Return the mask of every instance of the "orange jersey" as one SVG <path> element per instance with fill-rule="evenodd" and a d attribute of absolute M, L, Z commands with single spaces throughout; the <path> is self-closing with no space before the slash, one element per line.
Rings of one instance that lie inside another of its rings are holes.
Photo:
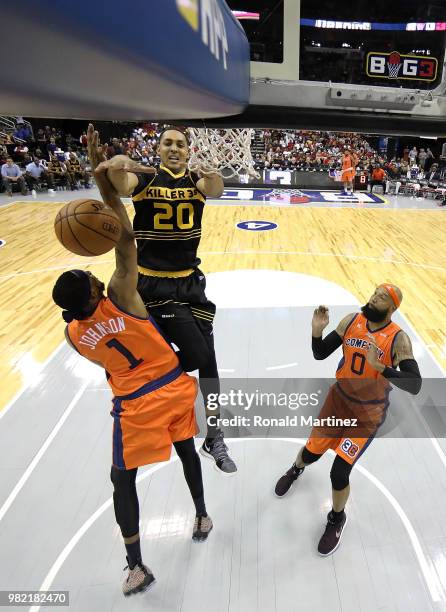
<path fill-rule="evenodd" d="M 352 170 L 354 166 L 354 159 L 349 154 L 345 154 L 342 159 L 342 170 Z"/>
<path fill-rule="evenodd" d="M 357 161 L 355 156 L 347 153 L 343 155 L 342 162 L 342 180 L 345 182 L 353 182 L 355 175 L 355 168 Z"/>
<path fill-rule="evenodd" d="M 165 377 L 164 385 L 168 382 L 166 375 L 179 368 L 179 361 L 174 351 L 161 334 L 150 316 L 144 319 L 124 312 L 108 298 L 103 298 L 92 315 L 88 319 L 71 321 L 67 327 L 70 340 L 81 355 L 100 363 L 108 373 L 108 382 L 115 396 L 126 396 L 146 385 Z"/>
<path fill-rule="evenodd" d="M 362 313 L 358 313 L 353 318 L 345 332 L 343 340 L 343 357 L 340 362 L 336 374 L 339 388 L 347 393 L 350 398 L 354 398 L 361 402 L 372 403 L 386 402 L 390 386 L 387 380 L 369 364 L 366 358 L 370 340 L 369 335 L 373 337 L 378 350 L 378 359 L 384 366 L 393 367 L 392 353 L 396 337 L 401 329 L 397 324 L 390 322 L 383 327 L 373 331 L 368 330 L 367 320 Z"/>

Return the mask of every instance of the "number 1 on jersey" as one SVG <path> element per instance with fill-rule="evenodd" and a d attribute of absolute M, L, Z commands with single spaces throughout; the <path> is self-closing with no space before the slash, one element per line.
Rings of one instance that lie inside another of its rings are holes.
<path fill-rule="evenodd" d="M 116 339 L 112 339 L 105 343 L 110 349 L 113 348 L 117 350 L 121 355 L 126 358 L 129 363 L 129 369 L 134 369 L 144 361 L 142 358 L 138 359 L 120 342 Z"/>

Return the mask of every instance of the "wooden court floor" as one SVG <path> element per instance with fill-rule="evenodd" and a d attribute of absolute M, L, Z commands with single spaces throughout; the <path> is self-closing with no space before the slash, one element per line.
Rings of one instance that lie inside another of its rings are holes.
<path fill-rule="evenodd" d="M 301 272 L 335 282 L 354 294 L 360 302 L 365 302 L 377 284 L 386 281 L 400 285 L 404 295 L 401 311 L 415 328 L 442 366 L 446 368 L 446 282 L 444 237 L 446 233 L 446 222 L 442 211 L 250 206 L 208 205 L 205 210 L 201 248 L 202 268 L 205 273 L 239 269 L 265 269 Z M 51 301 L 51 291 L 58 274 L 73 267 L 90 269 L 107 283 L 113 269 L 114 258 L 111 253 L 95 258 L 85 258 L 69 253 L 57 242 L 53 229 L 53 221 L 62 203 L 16 202 L 0 209 L 0 239 L 6 242 L 0 249 L 0 380 L 0 411 L 30 379 L 38 375 L 39 367 L 62 342 L 64 324 L 59 310 Z M 264 232 L 244 231 L 237 228 L 236 223 L 253 220 L 272 221 L 278 224 L 277 229 Z"/>

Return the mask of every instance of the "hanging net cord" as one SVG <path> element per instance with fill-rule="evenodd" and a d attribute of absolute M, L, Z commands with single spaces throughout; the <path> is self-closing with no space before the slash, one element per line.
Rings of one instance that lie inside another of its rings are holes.
<path fill-rule="evenodd" d="M 238 129 L 226 129 L 189 128 L 189 133 L 191 141 L 190 148 L 190 155 L 188 166 L 190 170 L 196 172 L 200 170 L 207 172 L 214 170 L 228 178 L 246 173 L 251 176 L 260 178 L 254 167 L 254 163 L 251 153 L 251 141 L 253 137 L 254 130 L 250 128 Z"/>

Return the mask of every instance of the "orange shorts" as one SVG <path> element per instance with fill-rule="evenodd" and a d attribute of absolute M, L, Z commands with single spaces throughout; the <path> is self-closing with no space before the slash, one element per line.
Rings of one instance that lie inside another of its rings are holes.
<path fill-rule="evenodd" d="M 333 425 L 323 424 L 314 426 L 306 443 L 306 449 L 315 454 L 324 454 L 328 449 L 332 449 L 342 458 L 350 464 L 354 464 L 370 444 L 375 436 L 379 427 L 384 421 L 388 403 L 370 404 L 363 404 L 349 400 L 339 389 L 336 383 L 330 389 L 317 419 L 335 418 L 344 420 L 349 419 L 350 425 Z M 356 424 L 352 425 L 353 419 L 356 419 Z"/>
<path fill-rule="evenodd" d="M 356 172 L 349 170 L 347 170 L 342 172 L 342 182 L 353 182 Z"/>
<path fill-rule="evenodd" d="M 113 409 L 111 414 L 114 418 L 113 435 L 113 466 L 119 469 L 132 469 L 144 465 L 169 460 L 173 442 L 185 440 L 194 436 L 198 433 L 198 429 L 195 417 L 194 405 L 197 394 L 197 380 L 183 372 L 177 378 L 161 387 L 131 399 L 117 397 L 113 398 Z"/>

